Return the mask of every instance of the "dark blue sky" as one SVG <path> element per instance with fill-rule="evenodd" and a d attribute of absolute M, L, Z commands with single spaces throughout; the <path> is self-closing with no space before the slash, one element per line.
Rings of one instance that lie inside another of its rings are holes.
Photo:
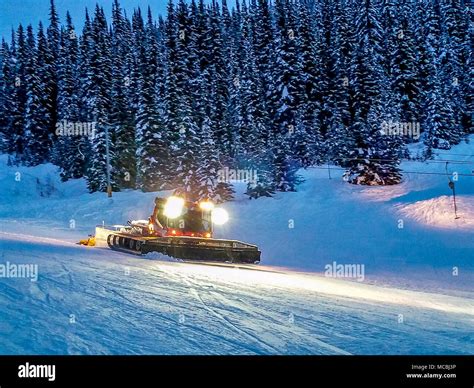
<path fill-rule="evenodd" d="M 0 36 L 10 39 L 12 26 L 16 28 L 20 22 L 25 26 L 31 23 L 36 30 L 40 20 L 46 25 L 48 21 L 49 6 L 50 0 L 0 0 Z M 111 14 L 113 0 L 54 0 L 62 23 L 65 19 L 66 11 L 70 11 L 74 24 L 79 31 L 79 33 L 82 28 L 86 6 L 91 12 L 95 7 L 96 2 L 103 7 L 109 17 Z M 127 14 L 130 15 L 134 8 L 139 6 L 145 11 L 149 4 L 155 17 L 159 14 L 165 15 L 167 0 L 119 0 L 120 4 L 127 10 Z"/>

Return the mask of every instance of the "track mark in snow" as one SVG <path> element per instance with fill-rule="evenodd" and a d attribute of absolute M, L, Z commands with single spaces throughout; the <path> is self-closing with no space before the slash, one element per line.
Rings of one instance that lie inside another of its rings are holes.
<path fill-rule="evenodd" d="M 265 327 L 268 327 L 269 322 L 274 328 L 276 324 L 279 327 L 283 326 L 282 313 L 274 311 L 269 312 L 269 309 L 264 309 L 241 299 L 237 299 L 242 305 L 238 305 L 235 300 L 230 300 L 223 295 L 213 292 L 215 300 L 220 300 L 222 304 L 228 306 L 229 304 L 233 304 L 235 308 L 239 308 L 241 311 L 252 312 L 255 316 L 264 321 Z M 329 350 L 330 354 L 351 355 L 351 353 L 335 346 L 327 343 L 315 337 L 315 334 L 310 331 L 307 326 L 293 326 L 290 333 L 291 337 L 283 340 L 293 342 L 294 335 L 297 334 L 307 342 L 311 337 L 311 346 L 318 346 L 322 349 Z M 287 335 L 288 333 L 279 332 L 274 335 Z M 286 305 L 281 308 L 285 308 L 290 312 L 291 308 L 286 308 Z M 277 353 L 280 354 L 281 350 Z M 273 302 L 269 301 L 267 302 L 271 303 Z"/>
<path fill-rule="evenodd" d="M 280 354 L 282 350 L 268 342 L 263 340 L 257 336 L 250 333 L 242 329 L 233 323 L 227 318 L 213 308 L 207 303 L 204 300 L 197 288 L 202 289 L 203 285 L 198 283 L 195 279 L 191 280 L 189 276 L 185 275 L 179 274 L 179 278 L 189 287 L 189 292 L 204 308 L 229 327 L 251 341 L 257 344 L 272 354 Z M 345 351 L 335 346 L 331 345 L 312 336 L 311 338 L 314 344 L 318 346 L 322 349 L 325 349 L 332 354 L 337 354 L 350 355 L 351 353 Z M 225 297 L 215 290 L 216 288 L 212 287 L 212 294 L 215 294 L 214 299 L 226 299 Z M 255 315 L 263 316 L 261 309 L 256 310 L 254 309 L 253 311 Z M 273 317 L 273 320 L 278 322 L 278 329 L 281 329 L 281 324 L 277 319 Z M 284 335 L 280 330 L 277 334 Z M 275 322 L 273 322 L 271 326 L 275 327 Z M 242 310 L 245 311 L 245 308 L 238 307 Z M 211 288 L 204 286 L 208 290 Z M 310 333 L 306 333 L 306 335 L 311 335 Z M 211 296 L 211 293 L 206 294 Z"/>
<path fill-rule="evenodd" d="M 273 353 L 278 354 L 278 349 L 269 344 L 255 336 L 250 334 L 244 330 L 240 328 L 231 322 L 225 317 L 212 308 L 204 301 L 199 293 L 193 286 L 191 283 L 184 279 L 184 280 L 190 287 L 189 291 L 201 304 L 204 308 L 216 317 L 223 322 L 229 327 L 253 342 L 254 342 Z"/>
<path fill-rule="evenodd" d="M 181 274 L 172 273 L 172 271 L 163 270 L 168 274 L 173 276 L 183 282 L 188 288 L 189 293 L 203 306 L 203 308 L 216 317 L 228 327 L 246 338 L 252 342 L 257 344 L 263 348 L 267 351 L 274 354 L 278 354 L 279 350 L 273 346 L 260 339 L 244 330 L 240 328 L 228 320 L 228 319 L 211 307 L 204 301 L 196 287 L 202 288 L 202 285 L 195 283 L 193 283 L 187 275 Z"/>
<path fill-rule="evenodd" d="M 64 271 L 67 277 L 69 282 L 69 286 L 73 286 L 74 282 L 74 280 L 70 270 L 67 268 L 65 264 L 61 263 L 61 267 Z"/>

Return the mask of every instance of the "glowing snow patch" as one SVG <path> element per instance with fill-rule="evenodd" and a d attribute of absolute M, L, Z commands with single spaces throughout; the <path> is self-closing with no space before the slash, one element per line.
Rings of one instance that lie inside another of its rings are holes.
<path fill-rule="evenodd" d="M 461 229 L 474 230 L 474 198 L 466 196 L 456 196 L 458 219 L 455 219 L 454 212 L 453 198 L 449 196 L 442 196 L 440 197 L 416 202 L 412 204 L 398 206 L 399 212 L 405 217 L 415 220 L 416 222 L 438 228 L 453 229 Z"/>
<path fill-rule="evenodd" d="M 402 183 L 398 185 L 384 186 L 356 186 L 348 187 L 357 193 L 364 199 L 371 202 L 384 202 L 392 200 L 401 197 L 409 192 L 409 188 L 407 184 Z"/>
<path fill-rule="evenodd" d="M 345 280 L 328 278 L 310 274 L 286 272 L 278 272 L 274 270 L 260 270 L 255 267 L 243 268 L 243 266 L 234 268 L 194 264 L 176 263 L 172 266 L 166 263 L 162 263 L 159 268 L 178 277 L 183 276 L 203 276 L 213 283 L 218 284 L 223 282 L 228 285 L 233 283 L 240 286 L 246 285 L 256 290 L 271 289 L 286 290 L 290 292 L 311 292 L 328 295 L 330 297 L 351 299 L 367 303 L 400 305 L 442 311 L 448 313 L 464 314 L 474 316 L 474 300 L 425 292 L 398 289 L 367 284 L 363 284 Z"/>

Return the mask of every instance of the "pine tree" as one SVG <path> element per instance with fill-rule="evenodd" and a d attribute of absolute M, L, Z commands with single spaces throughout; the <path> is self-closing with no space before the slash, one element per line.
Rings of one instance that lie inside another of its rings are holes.
<path fill-rule="evenodd" d="M 179 100 L 173 112 L 168 111 L 169 118 L 174 117 L 174 121 L 169 122 L 172 126 L 176 125 L 173 142 L 173 159 L 176 171 L 174 182 L 175 193 L 193 201 L 199 199 L 198 195 L 199 179 L 197 172 L 199 165 L 199 124 L 193 106 L 193 89 L 191 79 L 192 75 L 188 58 L 191 41 L 191 32 L 189 20 L 189 11 L 186 2 L 180 0 L 176 11 L 175 18 L 171 19 L 167 30 L 168 38 L 167 45 L 170 58 L 168 80 L 175 85 L 176 90 L 168 94 L 170 103 L 175 97 Z M 174 9 L 170 1 L 168 13 L 174 15 Z"/>
<path fill-rule="evenodd" d="M 265 93 L 265 84 L 262 80 L 257 61 L 256 48 L 253 43 L 253 38 L 255 29 L 254 20 L 244 6 L 242 15 L 243 23 L 241 41 L 242 55 L 238 74 L 233 83 L 233 93 L 231 97 L 235 104 L 235 124 L 238 129 L 239 154 L 237 160 L 237 166 L 244 169 L 256 171 L 258 179 L 254 182 L 248 182 L 246 194 L 251 198 L 257 198 L 263 196 L 272 196 L 275 191 L 273 161 L 274 156 L 270 144 L 270 133 L 268 112 L 266 108 Z"/>
<path fill-rule="evenodd" d="M 54 139 L 55 135 L 56 123 L 58 122 L 57 115 L 58 107 L 57 109 L 58 89 L 58 70 L 60 46 L 60 22 L 54 1 L 55 0 L 50 0 L 49 23 L 47 30 L 47 48 L 45 60 L 45 64 L 48 68 L 48 85 L 46 86 L 47 94 L 46 98 L 49 106 L 49 129 L 51 135 Z"/>
<path fill-rule="evenodd" d="M 349 12 L 349 5 L 344 1 L 339 1 L 334 4 L 334 10 L 333 23 L 331 35 L 332 59 L 332 67 L 330 71 L 333 77 L 331 84 L 330 95 L 331 117 L 329 121 L 329 126 L 326 135 L 326 143 L 325 148 L 327 159 L 332 161 L 337 164 L 344 166 L 344 159 L 354 147 L 354 140 L 352 133 L 349 129 L 352 126 L 353 116 L 351 107 L 352 103 L 352 88 L 350 66 L 354 48 L 354 38 L 352 33 L 353 27 L 350 18 L 353 14 Z"/>
<path fill-rule="evenodd" d="M 14 90 L 15 86 L 14 73 L 14 63 L 11 49 L 4 39 L 2 39 L 1 56 L 0 99 L 0 152 L 4 152 L 10 154 L 14 152 L 13 147 L 12 124 L 12 114 L 14 110 Z"/>
<path fill-rule="evenodd" d="M 139 101 L 136 122 L 136 127 L 137 149 L 136 153 L 138 166 L 137 179 L 138 186 L 144 191 L 155 191 L 163 189 L 169 181 L 170 171 L 170 159 L 168 141 L 166 134 L 163 117 L 164 110 L 162 101 L 157 101 L 155 93 L 156 83 L 157 61 L 158 49 L 155 29 L 151 19 L 151 15 L 149 10 L 148 22 L 144 34 L 144 49 L 141 53 L 142 57 L 140 60 L 143 66 L 141 76 L 138 80 L 139 92 Z"/>
<path fill-rule="evenodd" d="M 419 121 L 421 101 L 420 85 L 419 74 L 417 66 L 416 46 L 413 23 L 415 11 L 412 2 L 408 0 L 404 0 L 399 3 L 398 26 L 397 37 L 395 41 L 395 52 L 393 53 L 392 74 L 392 87 L 398 99 L 401 111 L 400 118 L 402 122 L 408 122 Z"/>
<path fill-rule="evenodd" d="M 165 111 L 164 118 L 165 125 L 167 129 L 167 137 L 171 148 L 170 150 L 173 154 L 177 148 L 177 142 L 180 136 L 181 129 L 178 115 L 178 111 L 180 103 L 180 92 L 178 89 L 178 81 L 179 67 L 177 53 L 177 24 L 174 3 L 170 0 L 167 9 L 168 10 L 165 28 L 165 52 L 167 64 L 165 74 L 163 102 Z"/>
<path fill-rule="evenodd" d="M 393 139 L 380 133 L 381 126 L 384 119 L 388 121 L 392 115 L 388 113 L 387 100 L 392 105 L 393 98 L 388 90 L 382 87 L 386 82 L 387 76 L 384 71 L 382 49 L 382 28 L 380 22 L 380 4 L 373 0 L 363 0 L 356 10 L 356 45 L 352 65 L 354 89 L 354 105 L 355 119 L 351 128 L 354 138 L 354 147 L 348 155 L 347 165 L 349 169 L 345 174 L 345 178 L 349 183 L 368 185 L 382 185 L 399 183 L 401 178 L 398 169 L 400 146 Z"/>
<path fill-rule="evenodd" d="M 294 129 L 289 132 L 293 136 L 293 143 L 291 147 L 295 157 L 304 168 L 316 164 L 320 164 L 324 155 L 323 141 L 318 121 L 321 107 L 318 98 L 318 77 L 319 59 L 316 54 L 316 38 L 314 34 L 315 25 L 311 22 L 309 5 L 307 1 L 300 1 L 298 11 L 298 18 L 299 22 L 298 27 L 297 42 L 299 55 L 301 62 L 300 74 L 302 85 L 301 102 L 295 117 Z"/>
<path fill-rule="evenodd" d="M 449 101 L 454 120 L 450 129 L 451 135 L 449 141 L 450 145 L 458 144 L 464 133 L 463 123 L 464 113 L 466 110 L 466 100 L 464 94 L 468 80 L 466 76 L 468 73 L 465 64 L 467 61 L 466 54 L 463 49 L 464 37 L 467 31 L 466 19 L 464 18 L 465 10 L 462 4 L 462 0 L 452 0 L 448 1 L 441 1 L 441 13 L 444 21 L 441 33 L 446 55 L 441 58 L 443 85 L 447 89 L 446 92 L 449 96 Z"/>
<path fill-rule="evenodd" d="M 425 129 L 425 133 L 423 134 L 424 142 L 427 147 L 425 154 L 426 157 L 431 157 L 433 150 L 438 148 L 445 149 L 449 149 L 451 145 L 459 142 L 460 134 L 460 126 L 459 117 L 455 111 L 452 97 L 457 95 L 453 90 L 453 70 L 448 59 L 451 55 L 449 46 L 447 43 L 447 32 L 443 26 L 443 14 L 441 4 L 437 1 L 427 6 L 428 10 L 426 24 L 426 38 L 425 42 L 427 55 L 425 66 L 427 75 L 427 84 L 425 94 L 425 104 L 426 116 L 423 125 Z"/>
<path fill-rule="evenodd" d="M 199 179 L 198 173 L 199 159 L 199 142 L 198 127 L 191 116 L 180 116 L 181 124 L 180 136 L 176 144 L 177 149 L 174 155 L 177 163 L 176 176 L 175 184 L 176 186 L 175 194 L 184 196 L 188 200 L 195 201 L 199 199 L 198 195 Z M 180 112 L 189 111 L 189 107 L 185 106 L 180 108 Z"/>
<path fill-rule="evenodd" d="M 14 86 L 12 98 L 12 110 L 10 114 L 11 119 L 10 130 L 11 136 L 10 151 L 13 155 L 13 159 L 17 162 L 23 161 L 24 155 L 24 121 L 27 96 L 26 83 L 26 66 L 28 58 L 28 53 L 23 26 L 20 24 L 16 33 L 16 39 L 12 38 L 12 47 L 15 47 L 14 64 L 13 77 L 14 75 Z"/>
<path fill-rule="evenodd" d="M 273 24 L 274 15 L 268 1 L 264 0 L 258 0 L 252 3 L 248 10 L 244 1 L 243 16 L 237 16 L 243 19 L 248 18 L 247 25 L 247 39 L 253 44 L 253 51 L 256 63 L 255 72 L 256 80 L 256 87 L 261 91 L 262 105 L 259 110 L 261 114 L 259 118 L 262 128 L 265 127 L 265 131 L 262 135 L 267 136 L 269 131 L 274 131 L 272 119 L 276 117 L 281 95 L 279 90 L 275 88 L 279 75 L 277 69 L 277 32 Z M 240 59 L 243 59 L 245 53 L 242 53 Z M 240 66 L 245 65 L 240 61 Z"/>
<path fill-rule="evenodd" d="M 155 107 L 152 86 L 146 80 L 142 80 L 141 83 L 139 107 L 136 120 L 137 156 L 138 165 L 137 176 L 137 185 L 144 191 L 157 191 L 164 188 L 168 178 L 169 170 L 169 151 L 167 146 L 167 142 L 165 128 L 163 121 Z"/>
<path fill-rule="evenodd" d="M 400 110 L 395 99 L 388 90 L 382 90 L 380 100 L 372 105 L 369 111 L 367 121 L 355 123 L 359 126 L 357 135 L 363 137 L 367 145 L 366 148 L 360 148 L 355 152 L 352 153 L 352 168 L 344 174 L 344 179 L 351 183 L 365 185 L 392 185 L 400 183 L 402 178 L 399 166 L 403 150 L 403 138 L 398 134 L 392 134 L 386 131 L 382 124 L 396 123 L 399 122 L 399 114 Z"/>
<path fill-rule="evenodd" d="M 93 91 L 86 103 L 89 120 L 95 124 L 95 135 L 92 141 L 92 148 L 90 164 L 87 171 L 87 175 L 88 187 L 91 192 L 108 190 L 107 181 L 108 170 L 110 173 L 110 185 L 112 189 L 117 190 L 114 171 L 112 169 L 115 157 L 112 139 L 112 128 L 110 124 L 110 119 L 111 103 L 110 99 L 111 71 L 111 45 L 109 32 L 105 16 L 103 9 L 97 5 L 95 11 L 92 27 L 91 35 L 93 43 L 90 55 L 90 68 L 86 82 Z M 109 156 L 107 159 L 107 142 L 109 145 Z"/>
<path fill-rule="evenodd" d="M 93 45 L 94 45 L 92 34 L 92 26 L 88 11 L 86 8 L 85 21 L 79 43 L 79 53 L 78 68 L 79 84 L 80 86 L 78 92 L 80 111 L 80 121 L 85 122 L 92 120 L 91 116 L 92 116 L 91 112 L 92 108 L 90 102 L 94 93 L 94 86 L 92 83 L 92 70 L 91 65 Z"/>
<path fill-rule="evenodd" d="M 114 136 L 115 152 L 114 169 L 116 173 L 117 184 L 122 188 L 134 188 L 136 183 L 137 168 L 136 159 L 135 119 L 133 113 L 133 105 L 127 100 L 130 96 L 130 87 L 132 74 L 131 71 L 133 63 L 132 56 L 132 39 L 130 26 L 127 23 L 119 4 L 118 0 L 115 0 L 113 5 L 112 22 L 112 32 L 111 45 L 112 65 L 111 104 L 110 123 Z M 148 55 L 158 55 L 154 52 Z"/>
<path fill-rule="evenodd" d="M 37 165 L 45 162 L 48 160 L 50 148 L 49 123 L 48 116 L 50 108 L 47 103 L 47 90 L 46 75 L 41 73 L 46 71 L 46 43 L 41 25 L 40 24 L 38 48 L 37 48 L 32 26 L 30 24 L 27 28 L 26 50 L 27 60 L 25 67 L 26 95 L 27 99 L 25 108 L 24 135 L 23 141 L 25 149 L 23 160 L 27 165 Z"/>
<path fill-rule="evenodd" d="M 58 137 L 54 147 L 53 162 L 60 167 L 62 180 L 74 179 L 81 178 L 85 171 L 85 162 L 86 156 L 84 153 L 89 149 L 89 137 L 87 132 L 90 128 L 84 128 L 81 120 L 80 107 L 80 99 L 77 91 L 80 87 L 79 82 L 79 49 L 78 38 L 74 28 L 70 14 L 66 14 L 66 28 L 61 32 L 59 61 L 58 66 L 58 86 L 57 115 L 58 123 L 57 127 Z M 80 124 L 80 129 L 84 132 L 76 134 L 76 126 Z M 74 125 L 74 132 L 70 129 Z M 62 127 L 63 132 L 59 131 Z"/>
<path fill-rule="evenodd" d="M 430 158 L 434 149 L 450 149 L 453 136 L 453 129 L 456 125 L 456 120 L 454 112 L 447 93 L 448 88 L 442 84 L 441 79 L 443 80 L 442 71 L 438 65 L 433 75 L 432 73 L 430 84 L 432 88 L 429 93 L 427 105 L 427 114 L 426 125 L 427 129 L 424 135 L 424 141 L 427 147 L 425 157 Z"/>
<path fill-rule="evenodd" d="M 468 133 L 474 133 L 474 50 L 471 49 L 474 45 L 474 7 L 468 7 L 467 17 L 468 23 L 468 32 L 465 38 L 465 51 L 467 52 L 466 69 L 467 81 L 465 87 L 466 104 L 465 121 L 465 125 Z"/>
<path fill-rule="evenodd" d="M 275 123 L 273 148 L 275 175 L 275 188 L 279 191 L 294 191 L 297 183 L 297 178 L 295 172 L 298 168 L 296 159 L 292 154 L 290 148 L 290 135 L 295 129 L 298 112 L 302 103 L 303 84 L 300 77 L 301 71 L 298 59 L 295 24 L 291 14 L 290 5 L 287 0 L 277 0 L 275 5 L 276 11 L 276 22 L 278 33 L 276 38 L 277 56 L 277 63 L 276 68 L 278 72 L 277 84 L 275 85 L 279 98 L 277 104 L 278 108 L 274 119 Z"/>
<path fill-rule="evenodd" d="M 319 126 L 321 135 L 326 136 L 334 121 L 333 116 L 335 112 L 334 104 L 335 100 L 331 98 L 331 90 L 334 86 L 339 87 L 341 80 L 335 78 L 336 75 L 332 73 L 334 56 L 332 52 L 331 42 L 333 39 L 332 35 L 333 15 L 333 0 L 324 0 L 315 5 L 313 13 L 315 20 L 316 52 L 316 56 L 318 64 L 315 69 L 317 82 L 315 90 L 319 107 L 318 110 L 317 125 Z M 345 82 L 343 78 L 342 82 Z"/>
<path fill-rule="evenodd" d="M 301 103 L 302 84 L 299 77 L 300 71 L 299 63 L 297 54 L 296 37 L 296 32 L 289 20 L 287 0 L 277 0 L 275 5 L 277 22 L 278 34 L 276 39 L 277 51 L 277 67 L 278 75 L 276 87 L 278 94 L 278 108 L 275 119 L 278 127 L 276 133 L 287 132 L 289 128 L 294 128 L 295 122 L 295 115 Z"/>
<path fill-rule="evenodd" d="M 207 117 L 203 123 L 201 128 L 200 145 L 200 156 L 199 167 L 197 171 L 198 181 L 198 189 L 197 200 L 210 200 L 216 203 L 220 203 L 231 200 L 233 197 L 234 191 L 229 183 L 224 180 L 220 179 L 219 172 L 222 171 L 222 166 L 219 160 L 219 156 L 216 152 L 216 145 L 213 140 L 210 119 Z"/>
<path fill-rule="evenodd" d="M 207 44 L 210 48 L 210 59 L 209 73 L 211 90 L 210 91 L 210 119 L 214 128 L 213 135 L 215 139 L 215 143 L 222 154 L 230 154 L 234 140 L 234 134 L 230 127 L 229 112 L 227 108 L 227 102 L 229 97 L 228 80 L 226 61 L 224 46 L 222 35 L 223 27 L 221 23 L 221 16 L 218 8 L 217 3 L 212 5 L 209 17 L 209 31 Z"/>

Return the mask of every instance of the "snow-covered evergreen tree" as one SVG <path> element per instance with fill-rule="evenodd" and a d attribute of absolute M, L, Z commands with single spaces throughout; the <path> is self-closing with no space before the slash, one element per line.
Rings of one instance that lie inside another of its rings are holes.
<path fill-rule="evenodd" d="M 54 145 L 54 149 L 53 162 L 57 164 L 61 169 L 61 176 L 63 180 L 81 178 L 85 173 L 86 155 L 88 153 L 90 136 L 86 135 L 89 127 L 84 128 L 81 120 L 80 109 L 80 97 L 77 91 L 80 86 L 79 81 L 79 53 L 78 36 L 72 23 L 71 15 L 67 12 L 66 19 L 66 26 L 61 33 L 59 62 L 58 67 L 57 133 L 57 139 Z M 73 132 L 70 128 L 74 127 Z"/>
<path fill-rule="evenodd" d="M 133 60 L 132 45 L 132 33 L 130 25 L 128 24 L 118 1 L 114 0 L 112 18 L 111 54 L 112 58 L 111 104 L 110 121 L 112 132 L 114 135 L 114 149 L 115 155 L 114 162 L 115 178 L 118 185 L 122 188 L 134 188 L 136 184 L 137 167 L 136 164 L 136 153 L 135 120 L 132 102 L 129 100 L 131 93 L 130 89 L 131 83 Z M 153 25 L 149 20 L 149 34 L 153 35 L 155 33 Z M 148 55 L 157 55 L 155 46 Z M 138 88 L 139 92 L 145 93 L 140 86 Z M 157 71 L 154 69 L 147 69 L 147 71 Z M 149 93 L 153 93 L 152 89 Z"/>
<path fill-rule="evenodd" d="M 398 148 L 393 142 L 395 138 L 379 133 L 384 120 L 389 121 L 392 115 L 387 113 L 387 101 L 394 101 L 390 90 L 385 89 L 387 76 L 384 71 L 383 52 L 383 38 L 381 22 L 381 7 L 377 0 L 365 0 L 360 2 L 356 11 L 356 45 L 352 64 L 354 89 L 354 122 L 351 128 L 354 138 L 354 147 L 347 157 L 348 170 L 344 176 L 350 183 L 368 185 L 398 184 L 400 180 L 398 165 L 400 156 L 396 152 Z"/>
<path fill-rule="evenodd" d="M 168 140 L 170 144 L 170 151 L 173 155 L 177 148 L 177 142 L 180 136 L 181 127 L 179 122 L 178 111 L 180 103 L 180 93 L 178 89 L 178 79 L 179 69 L 177 47 L 177 37 L 178 31 L 174 3 L 170 0 L 167 8 L 168 12 L 165 27 L 165 53 L 166 65 L 164 79 L 164 93 L 163 97 L 165 113 L 164 117 Z"/>
<path fill-rule="evenodd" d="M 227 70 L 224 43 L 222 37 L 223 27 L 221 21 L 221 16 L 216 2 L 212 6 L 209 12 L 209 25 L 207 41 L 207 45 L 209 48 L 209 71 L 208 71 L 210 91 L 210 108 L 209 117 L 212 122 L 212 127 L 214 128 L 213 135 L 215 139 L 215 144 L 219 149 L 221 154 L 230 154 L 234 137 L 234 133 L 230 127 L 228 105 L 229 91 Z"/>
<path fill-rule="evenodd" d="M 234 191 L 231 186 L 230 183 L 221 178 L 223 167 L 219 159 L 219 154 L 215 152 L 217 148 L 212 135 L 211 120 L 207 117 L 202 124 L 200 131 L 200 149 L 199 166 L 197 171 L 198 183 L 197 200 L 210 200 L 216 203 L 219 203 L 231 200 L 233 197 Z"/>
<path fill-rule="evenodd" d="M 466 11 L 461 0 L 456 0 L 444 1 L 441 1 L 441 14 L 443 18 L 442 33 L 442 41 L 445 48 L 445 55 L 441 57 L 442 73 L 442 81 L 445 87 L 454 120 L 450 129 L 450 137 L 449 141 L 451 145 L 458 144 L 464 134 L 463 120 L 466 109 L 466 100 L 464 94 L 468 80 L 468 72 L 465 66 L 467 59 L 467 53 L 464 49 L 464 38 L 468 29 L 465 16 Z"/>
<path fill-rule="evenodd" d="M 92 23 L 92 28 L 91 35 L 93 43 L 90 53 L 90 70 L 88 73 L 86 82 L 91 88 L 92 93 L 86 102 L 88 120 L 95 125 L 95 133 L 92 141 L 90 161 L 87 172 L 88 187 L 91 192 L 108 190 L 107 181 L 108 172 L 110 172 L 110 188 L 117 189 L 114 172 L 112 168 L 115 159 L 112 128 L 110 121 L 111 102 L 110 98 L 111 84 L 111 41 L 104 10 L 97 5 Z M 109 152 L 107 157 L 107 147 Z"/>
<path fill-rule="evenodd" d="M 25 36 L 24 27 L 21 25 L 17 28 L 16 37 L 12 39 L 12 45 L 14 52 L 14 69 L 13 73 L 14 79 L 14 86 L 12 100 L 12 112 L 10 113 L 11 121 L 10 130 L 11 134 L 10 151 L 13 155 L 13 159 L 17 162 L 23 161 L 24 150 L 25 146 L 25 110 L 27 97 L 26 80 L 26 66 L 28 59 L 28 51 Z"/>
<path fill-rule="evenodd" d="M 163 116 L 164 111 L 163 106 L 163 101 L 157 101 L 155 91 L 156 86 L 155 81 L 158 63 L 157 62 L 158 50 L 156 32 L 149 13 L 148 21 L 144 33 L 143 49 L 140 60 L 143 70 L 138 80 L 139 96 L 138 108 L 136 118 L 136 129 L 137 149 L 136 154 L 138 163 L 137 178 L 138 187 L 145 191 L 155 191 L 164 188 L 168 182 L 170 174 L 170 157 L 168 143 Z"/>
<path fill-rule="evenodd" d="M 44 97 L 48 100 L 49 110 L 50 128 L 51 136 L 55 138 L 55 128 L 58 121 L 57 116 L 58 109 L 57 105 L 58 93 L 58 72 L 60 49 L 60 39 L 61 33 L 60 20 L 56 8 L 54 0 L 50 0 L 49 23 L 46 33 L 47 39 L 47 48 L 45 60 L 48 68 L 48 73 L 47 82 L 48 80 L 47 91 L 48 95 Z"/>
<path fill-rule="evenodd" d="M 303 167 L 320 164 L 324 156 L 323 138 L 319 127 L 320 104 L 318 93 L 318 69 L 320 66 L 316 46 L 316 37 L 314 33 L 315 26 L 310 16 L 310 4 L 306 1 L 300 1 L 298 7 L 297 14 L 298 18 L 297 35 L 297 41 L 299 56 L 301 63 L 301 68 L 298 75 L 301 83 L 301 101 L 295 116 L 294 126 L 290 128 L 290 135 L 293 135 L 291 147 L 295 158 Z"/>
<path fill-rule="evenodd" d="M 466 108 L 465 117 L 466 128 L 468 133 L 474 133 L 474 50 L 471 49 L 474 47 L 474 6 L 472 6 L 467 8 L 468 33 L 466 34 L 464 46 L 467 53 L 466 58 L 466 75 L 467 81 L 465 85 Z"/>
<path fill-rule="evenodd" d="M 402 0 L 398 2 L 396 37 L 394 39 L 395 51 L 392 58 L 392 66 L 390 70 L 392 79 L 391 87 L 398 101 L 400 108 L 400 119 L 404 122 L 419 122 L 420 115 L 421 99 L 419 72 L 417 66 L 417 60 L 416 43 L 414 33 L 416 22 L 415 16 L 414 2 L 407 0 Z"/>
<path fill-rule="evenodd" d="M 6 41 L 2 38 L 1 55 L 0 93 L 0 151 L 10 154 L 14 152 L 13 143 L 12 122 L 14 109 L 14 91 L 15 85 L 13 56 L 10 47 Z"/>
<path fill-rule="evenodd" d="M 276 22 L 277 33 L 275 39 L 277 62 L 274 69 L 279 75 L 274 77 L 277 98 L 276 102 L 277 110 L 273 119 L 274 126 L 272 136 L 272 142 L 274 158 L 273 164 L 275 173 L 274 178 L 275 188 L 280 191 L 294 191 L 297 183 L 295 172 L 298 167 L 298 163 L 290 148 L 291 139 L 290 135 L 294 132 L 296 122 L 303 100 L 303 86 L 300 63 L 298 59 L 298 53 L 295 21 L 290 8 L 291 4 L 286 0 L 277 0 L 275 4 Z"/>
<path fill-rule="evenodd" d="M 427 118 L 425 124 L 427 128 L 424 134 L 424 141 L 427 147 L 426 156 L 431 157 L 433 149 L 449 149 L 452 143 L 454 128 L 457 126 L 454 112 L 447 93 L 448 88 L 442 84 L 441 79 L 443 78 L 440 66 L 436 66 L 434 74 L 431 77 L 430 83 L 431 89 L 428 96 L 427 105 Z"/>
<path fill-rule="evenodd" d="M 267 109 L 265 97 L 265 83 L 262 79 L 261 70 L 258 66 L 256 50 L 253 40 L 255 28 L 255 21 L 244 6 L 242 12 L 241 50 L 243 55 L 239 58 L 240 67 L 233 82 L 233 91 L 232 98 L 235 103 L 235 124 L 238 130 L 237 140 L 239 144 L 238 148 L 237 167 L 255 171 L 258 177 L 257 181 L 247 183 L 247 193 L 252 198 L 257 198 L 261 196 L 270 196 L 275 192 L 273 161 L 273 152 L 271 148 L 270 122 L 269 115 L 272 111 Z"/>
<path fill-rule="evenodd" d="M 27 60 L 25 67 L 26 95 L 27 99 L 25 109 L 25 116 L 24 137 L 23 141 L 25 149 L 23 156 L 24 162 L 28 165 L 37 165 L 46 162 L 48 159 L 51 146 L 49 128 L 49 109 L 47 97 L 47 74 L 43 74 L 48 71 L 46 55 L 46 42 L 41 24 L 38 35 L 39 39 L 37 47 L 32 27 L 30 24 L 27 28 L 26 50 Z"/>
<path fill-rule="evenodd" d="M 337 1 L 334 5 L 334 11 L 333 23 L 331 31 L 332 62 L 332 67 L 330 71 L 332 75 L 332 79 L 329 100 L 329 104 L 332 108 L 332 112 L 326 134 L 326 139 L 325 150 L 327 159 L 339 165 L 345 166 L 344 160 L 354 147 L 354 140 L 353 133 L 349 129 L 352 124 L 352 88 L 353 84 L 351 81 L 352 76 L 350 66 L 354 48 L 354 43 L 352 13 L 351 9 L 346 1 Z"/>
<path fill-rule="evenodd" d="M 401 135 L 397 133 L 391 133 L 383 126 L 399 122 L 399 111 L 395 98 L 391 95 L 390 91 L 382 90 L 380 99 L 370 107 L 366 121 L 360 121 L 355 123 L 357 134 L 356 140 L 360 145 L 363 141 L 365 146 L 352 150 L 350 163 L 353 167 L 344 174 L 344 179 L 351 183 L 363 185 L 391 185 L 400 183 L 401 179 L 401 174 L 399 166 L 403 150 L 403 139 Z"/>

